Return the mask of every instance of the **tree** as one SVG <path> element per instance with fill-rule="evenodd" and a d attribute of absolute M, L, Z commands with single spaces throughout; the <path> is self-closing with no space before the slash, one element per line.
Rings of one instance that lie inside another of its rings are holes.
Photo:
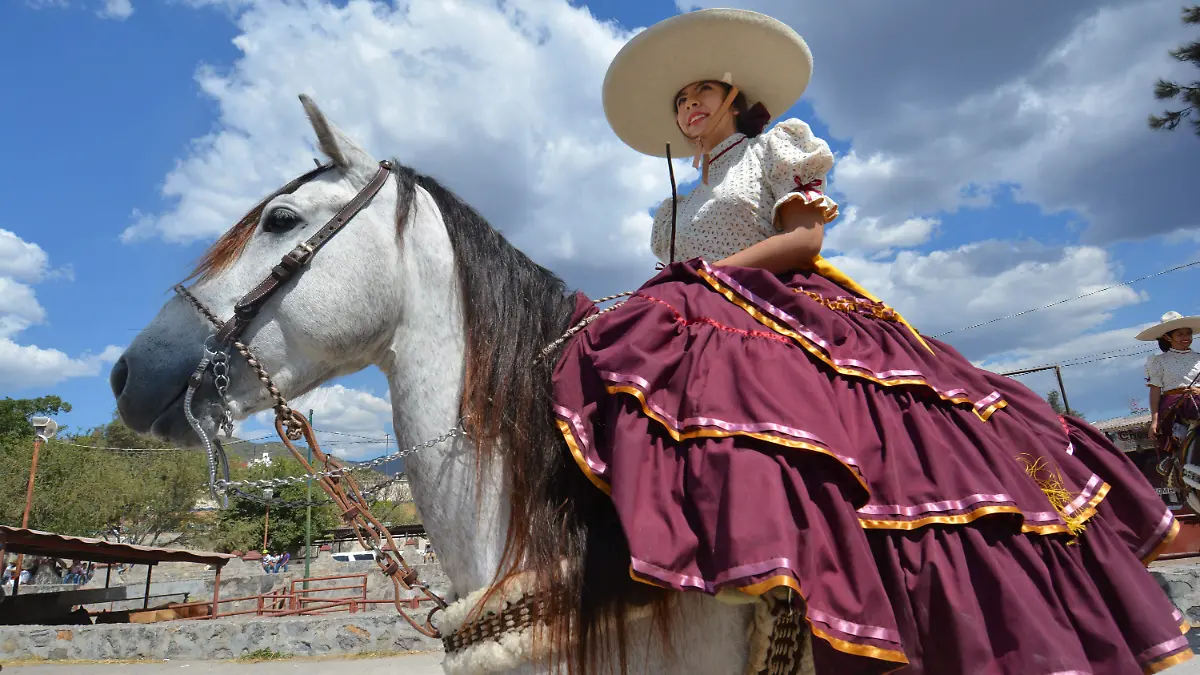
<path fill-rule="evenodd" d="M 78 435 L 63 435 L 46 443 L 40 454 L 29 527 L 75 536 L 102 536 L 118 525 L 123 528 L 126 542 L 159 545 L 179 544 L 193 534 L 196 517 L 192 509 L 203 488 L 207 466 L 203 453 L 173 449 L 160 442 L 138 437 L 114 416 L 110 423 Z M 32 445 L 22 433 L 0 436 L 0 522 L 17 526 L 21 520 L 32 456 Z M 23 401 L 5 402 L 10 426 L 13 419 L 33 414 L 69 410 L 69 406 L 53 396 Z M 114 447 L 127 449 L 118 451 L 106 449 Z"/>
<path fill-rule="evenodd" d="M 74 437 L 77 443 L 108 448 L 120 448 L 110 461 L 112 493 L 108 499 L 117 508 L 116 523 L 121 527 L 125 543 L 167 546 L 191 540 L 197 517 L 193 510 L 207 480 L 207 459 L 201 451 L 175 449 L 168 443 L 138 434 L 127 427 L 114 411 L 112 419 L 107 425 L 90 430 L 87 435 Z"/>
<path fill-rule="evenodd" d="M 1067 410 L 1062 402 L 1062 398 L 1059 391 L 1052 390 L 1046 394 L 1046 400 L 1054 411 L 1059 415 L 1068 415 L 1084 419 L 1084 414 L 1073 409 Z"/>
<path fill-rule="evenodd" d="M 1162 117 L 1150 115 L 1148 121 L 1151 129 L 1174 130 L 1184 118 L 1190 118 L 1193 114 L 1197 114 L 1196 118 L 1190 120 L 1196 134 L 1200 136 L 1200 113 L 1196 113 L 1200 106 L 1200 81 L 1195 81 L 1188 85 L 1168 81 L 1160 78 L 1155 84 L 1154 93 L 1157 100 L 1179 99 L 1185 106 L 1177 110 L 1166 110 Z M 1200 41 L 1195 41 L 1168 52 L 1172 57 L 1181 62 L 1190 62 L 1200 69 Z M 1182 13 L 1182 22 L 1191 25 L 1200 25 L 1200 5 L 1183 8 Z"/>
<path fill-rule="evenodd" d="M 57 396 L 46 396 L 34 399 L 15 399 L 8 397 L 0 401 L 0 439 L 16 440 L 21 439 L 33 439 L 35 432 L 31 424 L 31 418 L 35 416 L 52 416 L 71 411 L 71 405 Z"/>
<path fill-rule="evenodd" d="M 302 548 L 305 541 L 306 483 L 302 481 L 275 488 L 273 498 L 295 504 L 271 503 L 268 525 L 266 505 L 254 499 L 230 494 L 230 507 L 221 513 L 211 536 L 211 543 L 217 551 L 256 550 L 262 547 L 264 527 L 267 526 L 268 548 L 272 551 L 296 551 Z M 268 465 L 257 464 L 247 468 L 236 468 L 231 471 L 233 480 L 280 478 L 306 475 L 302 465 L 292 457 L 276 458 Z M 312 532 L 317 535 L 337 527 L 340 521 L 338 510 L 332 505 L 324 504 L 312 508 Z M 325 492 L 314 485 L 312 497 L 314 502 L 324 500 Z M 245 491 L 261 498 L 262 490 Z"/>

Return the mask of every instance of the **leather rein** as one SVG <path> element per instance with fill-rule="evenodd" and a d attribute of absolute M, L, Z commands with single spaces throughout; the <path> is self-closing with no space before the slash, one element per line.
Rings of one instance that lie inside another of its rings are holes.
<path fill-rule="evenodd" d="M 341 517 L 350 526 L 363 549 L 374 551 L 379 570 L 392 581 L 395 592 L 395 607 L 404 619 L 417 631 L 431 638 L 442 638 L 441 632 L 432 624 L 432 617 L 447 606 L 447 602 L 419 580 L 417 570 L 405 561 L 389 530 L 371 514 L 361 491 L 344 463 L 322 452 L 307 419 L 289 406 L 261 363 L 239 338 L 269 299 L 307 266 L 326 243 L 344 229 L 383 187 L 392 171 L 393 163 L 383 159 L 371 180 L 318 231 L 283 256 L 266 277 L 237 302 L 229 319 L 222 321 L 181 283 L 173 289 L 218 329 L 204 343 L 204 356 L 189 382 L 185 411 L 189 422 L 208 450 L 210 467 L 210 488 L 216 493 L 215 464 L 218 458 L 223 459 L 223 451 L 214 451 L 207 433 L 191 412 L 191 400 L 207 369 L 212 369 L 214 382 L 225 411 L 221 426 L 228 434 L 232 434 L 232 420 L 225 399 L 225 389 L 228 384 L 228 348 L 240 353 L 274 399 L 275 427 L 283 443 L 341 511 Z M 401 605 L 400 588 L 407 590 L 416 589 L 436 604 L 422 622 L 416 621 Z M 319 164 L 318 167 L 293 180 L 259 204 L 259 210 L 280 194 L 289 194 L 332 166 Z M 314 458 L 325 469 L 319 472 L 291 442 L 305 438 Z M 443 439 L 458 435 L 453 429 Z"/>

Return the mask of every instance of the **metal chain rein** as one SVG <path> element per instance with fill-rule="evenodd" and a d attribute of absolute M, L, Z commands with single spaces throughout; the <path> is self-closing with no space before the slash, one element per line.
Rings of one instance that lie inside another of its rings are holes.
<path fill-rule="evenodd" d="M 346 469 L 322 451 L 306 419 L 291 408 L 264 368 L 246 345 L 237 339 L 231 344 L 253 369 L 274 400 L 275 428 L 281 440 L 309 475 L 319 474 L 318 483 L 331 499 L 342 510 L 342 518 L 352 528 L 362 548 L 376 552 L 376 562 L 383 574 L 391 579 L 395 590 L 394 605 L 403 618 L 417 631 L 431 638 L 441 638 L 441 633 L 432 623 L 433 616 L 447 606 L 447 602 L 418 580 L 418 572 L 405 561 L 389 530 L 380 523 L 369 511 L 354 479 L 346 473 Z M 400 591 L 402 587 L 406 590 L 417 589 L 436 605 L 426 617 L 424 625 L 413 619 L 401 604 Z M 222 322 L 185 288 L 180 284 L 176 289 L 196 309 L 220 330 Z M 325 467 L 326 471 L 318 473 L 291 441 L 304 438 L 318 461 Z M 194 424 L 206 444 L 206 435 Z M 350 488 L 350 495 L 345 494 L 343 483 Z M 364 540 L 364 529 L 371 544 Z M 189 386 L 197 384 L 195 376 Z M 225 394 L 220 391 L 223 404 Z M 385 538 L 388 546 L 382 545 Z M 203 369 L 197 368 L 202 376 Z M 213 472 L 210 463 L 210 477 Z"/>

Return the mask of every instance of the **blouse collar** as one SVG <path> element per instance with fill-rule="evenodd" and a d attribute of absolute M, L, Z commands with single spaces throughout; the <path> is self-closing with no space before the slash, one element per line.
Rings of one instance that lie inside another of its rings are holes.
<path fill-rule="evenodd" d="M 1169 353 L 1182 354 L 1190 354 L 1194 353 L 1190 348 L 1185 350 L 1179 350 L 1172 348 L 1169 351 Z"/>
<path fill-rule="evenodd" d="M 714 157 L 734 144 L 746 138 L 745 134 L 739 132 L 735 132 L 712 148 L 709 152 L 710 157 Z"/>

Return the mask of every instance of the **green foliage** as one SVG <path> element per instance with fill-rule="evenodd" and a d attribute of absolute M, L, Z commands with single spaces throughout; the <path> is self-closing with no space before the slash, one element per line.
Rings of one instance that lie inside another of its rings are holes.
<path fill-rule="evenodd" d="M 23 439 L 33 440 L 35 433 L 30 421 L 33 416 L 52 416 L 71 411 L 71 405 L 57 396 L 45 396 L 34 399 L 15 399 L 7 397 L 0 401 L 0 441 L 14 442 Z"/>
<path fill-rule="evenodd" d="M 422 522 L 416 508 L 415 504 L 411 502 L 396 502 L 389 500 L 380 500 L 369 504 L 372 514 L 381 522 L 388 525 L 414 525 Z"/>
<path fill-rule="evenodd" d="M 263 530 L 267 527 L 268 542 L 267 547 L 273 552 L 301 550 L 304 544 L 306 509 L 304 505 L 294 506 L 270 504 L 269 525 L 267 519 L 267 505 L 245 497 L 231 496 L 229 508 L 221 512 L 211 543 L 217 551 L 250 550 L 261 550 L 263 543 Z M 233 480 L 256 480 L 304 475 L 305 471 L 300 463 L 293 458 L 275 458 L 270 466 L 256 465 L 247 468 L 235 467 L 231 472 Z M 314 538 L 340 525 L 338 510 L 332 505 L 320 505 L 312 508 L 312 530 Z M 302 482 L 276 488 L 272 498 L 302 503 L 307 499 L 306 483 Z M 325 493 L 314 483 L 312 494 L 313 501 L 323 500 Z M 258 490 L 253 493 L 262 498 L 262 491 Z"/>
<path fill-rule="evenodd" d="M 1152 129 L 1173 130 L 1185 119 L 1198 114 L 1196 118 L 1191 120 L 1195 133 L 1200 136 L 1200 116 L 1197 112 L 1200 108 L 1200 81 L 1193 82 L 1189 85 L 1159 79 L 1155 84 L 1154 93 L 1157 100 L 1169 100 L 1178 98 L 1185 106 L 1177 110 L 1166 110 L 1162 116 L 1149 115 L 1148 124 Z M 1175 59 L 1182 62 L 1190 62 L 1200 69 L 1200 41 L 1195 41 L 1168 52 Z M 1182 22 L 1189 25 L 1200 25 L 1200 5 L 1183 8 L 1182 13 Z"/>
<path fill-rule="evenodd" d="M 267 648 L 261 648 L 250 652 L 242 656 L 238 657 L 238 661 L 249 662 L 254 662 L 284 659 L 290 658 L 287 655 Z"/>
<path fill-rule="evenodd" d="M 253 500 L 231 496 L 230 508 L 217 513 L 196 513 L 196 502 L 206 496 L 207 464 L 203 451 L 175 449 L 167 443 L 132 432 L 115 414 L 108 424 L 74 434 L 63 433 L 43 445 L 39 458 L 29 527 L 68 535 L 102 536 L 120 526 L 124 542 L 163 546 L 195 546 L 223 551 L 262 549 L 266 506 Z M 53 395 L 35 399 L 5 399 L 0 402 L 0 524 L 20 526 L 31 463 L 34 433 L 28 418 L 40 415 L 51 416 L 71 410 L 70 404 Z M 267 544 L 273 552 L 301 550 L 305 535 L 305 506 L 271 505 Z M 289 456 L 273 458 L 271 466 L 245 466 L 235 461 L 231 474 L 235 480 L 273 478 L 305 474 L 301 464 Z M 412 504 L 405 502 L 378 501 L 369 506 L 380 521 L 403 525 L 421 521 Z M 312 532 L 315 539 L 342 524 L 337 509 L 330 504 L 312 508 Z M 300 482 L 276 489 L 273 497 L 303 503 L 306 498 L 306 484 Z M 387 477 L 368 471 L 357 474 L 363 488 L 378 484 Z M 315 502 L 326 496 L 314 483 L 312 497 Z M 250 454 L 259 455 L 263 446 L 254 446 Z"/>
<path fill-rule="evenodd" d="M 192 511 L 204 483 L 207 464 L 202 452 L 176 450 L 165 444 L 138 436 L 114 416 L 109 424 L 75 435 L 65 435 L 45 443 L 39 455 L 30 521 L 32 528 L 79 536 L 98 536 L 120 526 L 126 542 L 153 545 L 181 544 L 195 533 L 196 518 Z M 0 437 L 0 523 L 20 525 L 32 457 L 32 438 L 17 434 Z M 6 400 L 8 415 L 50 414 L 71 409 L 57 397 L 45 397 L 37 400 Z M 114 452 L 100 447 L 140 448 L 146 451 Z"/>

